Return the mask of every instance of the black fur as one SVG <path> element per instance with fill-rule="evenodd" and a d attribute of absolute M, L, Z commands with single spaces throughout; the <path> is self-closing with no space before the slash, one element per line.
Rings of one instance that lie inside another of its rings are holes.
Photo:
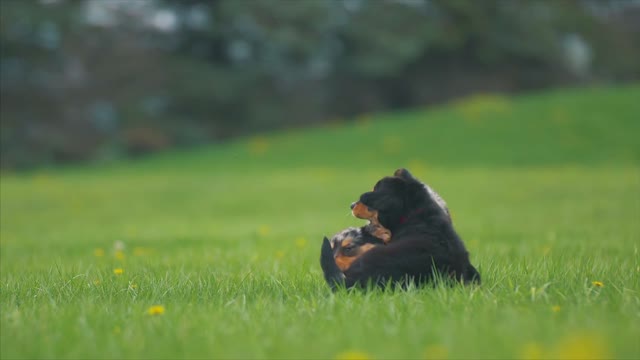
<path fill-rule="evenodd" d="M 334 290 L 341 285 L 344 285 L 345 280 L 345 276 L 340 269 L 336 264 L 334 260 L 333 250 L 328 239 L 324 237 L 322 246 L 321 251 L 321 255 L 320 260 L 325 279 L 329 285 L 332 290 Z"/>
<path fill-rule="evenodd" d="M 343 284 L 347 288 L 355 286 L 363 287 L 371 284 L 382 286 L 390 282 L 403 284 L 414 283 L 419 284 L 433 280 L 436 274 L 444 278 L 449 278 L 466 283 L 473 282 L 480 282 L 480 275 L 470 262 L 468 253 L 462 241 L 455 231 L 448 215 L 433 199 L 420 181 L 416 179 L 405 169 L 396 170 L 396 176 L 383 178 L 376 184 L 373 191 L 362 194 L 359 201 L 371 208 L 377 210 L 380 224 L 392 232 L 392 240 L 388 245 L 375 247 L 362 255 L 343 273 L 337 274 L 335 262 L 331 265 L 330 259 L 326 250 L 325 242 L 322 249 L 321 262 L 325 277 L 333 289 L 338 284 Z"/>

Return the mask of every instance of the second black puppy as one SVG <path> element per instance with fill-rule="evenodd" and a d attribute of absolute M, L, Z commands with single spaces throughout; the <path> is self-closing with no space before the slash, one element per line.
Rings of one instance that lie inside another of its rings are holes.
<path fill-rule="evenodd" d="M 391 231 L 394 240 L 385 246 L 376 246 L 360 256 L 343 272 L 337 266 L 333 260 L 332 250 L 328 240 L 324 240 L 321 256 L 321 264 L 326 278 L 330 284 L 343 285 L 347 287 L 364 286 L 370 283 L 382 286 L 389 282 L 405 284 L 410 282 L 418 284 L 430 281 L 438 274 L 444 277 L 462 281 L 466 283 L 480 281 L 480 275 L 470 262 L 468 253 L 461 239 L 455 231 L 448 215 L 421 182 L 416 179 L 405 169 L 398 169 L 393 176 L 381 179 L 375 186 L 373 191 L 362 194 L 359 202 L 368 207 L 377 211 L 380 224 Z"/>

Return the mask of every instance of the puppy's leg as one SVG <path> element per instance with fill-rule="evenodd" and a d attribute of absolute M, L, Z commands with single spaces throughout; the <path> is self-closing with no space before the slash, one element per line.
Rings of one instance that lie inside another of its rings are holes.
<path fill-rule="evenodd" d="M 386 244 L 390 243 L 391 237 L 391 232 L 387 229 L 378 224 L 371 223 L 369 224 L 371 225 L 367 226 L 367 230 L 369 230 L 370 234 L 380 239 Z"/>

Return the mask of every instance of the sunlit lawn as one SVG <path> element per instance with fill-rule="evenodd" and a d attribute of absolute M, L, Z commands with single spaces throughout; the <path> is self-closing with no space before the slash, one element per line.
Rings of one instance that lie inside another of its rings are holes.
<path fill-rule="evenodd" d="M 186 152 L 175 152 L 123 163 L 2 175 L 0 196 L 0 356 L 4 358 L 484 358 L 640 358 L 640 146 L 636 136 L 640 131 L 640 87 L 618 89 L 568 91 L 514 98 L 481 95 L 443 108 L 363 117 L 351 125 L 337 121 L 328 128 L 274 134 Z M 484 284 L 475 288 L 424 288 L 405 291 L 331 294 L 321 276 L 318 260 L 321 237 L 363 222 L 350 216 L 348 205 L 383 176 L 404 165 L 435 188 L 449 203 L 455 224 L 482 275 Z"/>

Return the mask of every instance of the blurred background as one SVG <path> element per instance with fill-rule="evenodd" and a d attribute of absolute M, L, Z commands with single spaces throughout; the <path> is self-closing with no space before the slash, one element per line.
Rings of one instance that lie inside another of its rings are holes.
<path fill-rule="evenodd" d="M 78 162 L 102 162 L 174 148 L 221 142 L 231 138 L 285 128 L 316 126 L 350 119 L 359 114 L 414 107 L 423 107 L 479 92 L 516 92 L 558 87 L 631 82 L 640 78 L 640 1 L 603 0 L 561 1 L 392 0 L 282 0 L 276 1 L 246 0 L 82 0 L 1 0 L 0 5 L 0 166 L 4 170 Z"/>

